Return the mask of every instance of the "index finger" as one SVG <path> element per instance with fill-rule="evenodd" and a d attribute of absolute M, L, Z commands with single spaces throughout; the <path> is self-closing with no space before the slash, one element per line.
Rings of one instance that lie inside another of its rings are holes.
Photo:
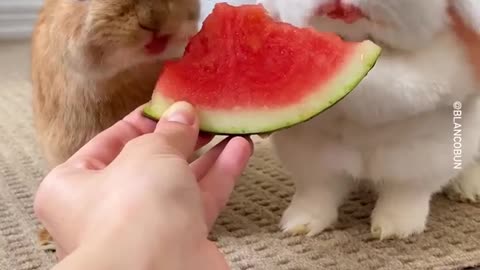
<path fill-rule="evenodd" d="M 95 169 L 100 169 L 108 165 L 121 151 L 127 142 L 142 135 L 153 132 L 156 126 L 155 122 L 147 118 L 142 115 L 143 106 L 140 106 L 122 119 L 109 128 L 100 133 L 92 139 L 75 153 L 67 162 L 79 162 L 83 163 L 86 161 L 94 164 Z"/>
<path fill-rule="evenodd" d="M 157 125 L 155 121 L 143 116 L 143 111 L 144 105 L 142 105 L 109 128 L 100 133 L 92 139 L 66 161 L 84 169 L 102 169 L 110 164 L 119 154 L 127 143 L 135 138 L 154 131 Z M 196 149 L 204 146 L 210 142 L 213 138 L 212 135 L 200 133 L 199 137 L 197 139 Z"/>

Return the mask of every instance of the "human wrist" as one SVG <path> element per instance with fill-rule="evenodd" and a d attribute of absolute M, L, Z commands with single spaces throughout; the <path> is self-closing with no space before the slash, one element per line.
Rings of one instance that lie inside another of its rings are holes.
<path fill-rule="evenodd" d="M 173 243 L 170 241 L 165 241 L 160 237 L 154 237 L 158 244 L 152 245 L 140 237 L 133 242 L 128 235 L 122 234 L 112 234 L 107 237 L 98 236 L 94 239 L 83 241 L 70 255 L 66 257 L 55 267 L 51 270 L 83 270 L 87 269 L 94 270 L 146 270 L 169 269 L 181 269 L 176 265 L 181 261 L 172 249 L 167 247 L 166 243 Z"/>
<path fill-rule="evenodd" d="M 129 269 L 127 264 L 126 266 L 122 261 L 115 260 L 115 256 L 111 256 L 111 254 L 108 249 L 100 252 L 100 251 L 92 247 L 81 246 L 66 257 L 55 266 L 51 270 L 81 270 L 85 269 L 98 270 L 105 270 L 110 269 L 125 270 Z"/>
<path fill-rule="evenodd" d="M 145 259 L 147 256 L 136 256 L 143 253 L 135 247 L 130 247 L 130 253 L 125 253 L 123 252 L 119 253 L 117 249 L 113 250 L 111 248 L 102 248 L 92 247 L 80 247 L 56 265 L 52 270 L 83 270 L 87 269 L 92 270 L 145 270 L 168 269 L 179 269 L 170 267 L 170 266 L 174 264 L 173 258 L 168 256 L 162 256 L 163 260 L 157 257 L 155 260 L 151 259 Z"/>

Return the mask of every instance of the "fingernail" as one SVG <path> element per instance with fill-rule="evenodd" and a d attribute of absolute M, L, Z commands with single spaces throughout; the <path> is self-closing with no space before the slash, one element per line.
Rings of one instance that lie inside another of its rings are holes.
<path fill-rule="evenodd" d="M 170 122 L 175 122 L 187 125 L 193 125 L 195 120 L 195 114 L 193 106 L 186 102 L 182 101 L 181 102 L 177 102 L 170 106 L 165 112 L 162 117 L 164 119 Z"/>

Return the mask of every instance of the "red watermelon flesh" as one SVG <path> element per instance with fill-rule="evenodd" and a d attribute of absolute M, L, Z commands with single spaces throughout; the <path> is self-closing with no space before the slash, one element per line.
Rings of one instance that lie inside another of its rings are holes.
<path fill-rule="evenodd" d="M 358 42 L 346 42 L 333 33 L 320 33 L 311 28 L 298 28 L 291 25 L 273 20 L 261 5 L 232 6 L 225 3 L 216 4 L 212 12 L 206 19 L 200 32 L 191 39 L 182 59 L 166 63 L 152 96 L 152 100 L 145 110 L 145 114 L 154 119 L 159 119 L 164 111 L 175 101 L 188 101 L 196 107 L 200 116 L 200 128 L 204 131 L 222 134 L 256 134 L 270 132 L 305 121 L 328 108 L 345 96 L 363 79 L 374 65 L 380 54 L 380 48 L 370 41 Z"/>

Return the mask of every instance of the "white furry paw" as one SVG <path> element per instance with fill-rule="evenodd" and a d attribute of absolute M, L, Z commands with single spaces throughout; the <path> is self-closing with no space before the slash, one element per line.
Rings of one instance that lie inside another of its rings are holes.
<path fill-rule="evenodd" d="M 297 235 L 303 234 L 311 237 L 319 234 L 336 222 L 338 215 L 336 207 L 328 207 L 317 204 L 313 202 L 294 200 L 284 213 L 281 220 L 280 225 L 283 231 L 286 233 Z"/>
<path fill-rule="evenodd" d="M 406 238 L 412 235 L 421 233 L 425 230 L 429 209 L 429 198 L 421 197 L 417 198 L 413 198 L 384 198 L 378 201 L 371 217 L 371 232 L 373 237 L 381 240 L 393 238 Z"/>
<path fill-rule="evenodd" d="M 372 221 L 371 230 L 372 236 L 378 239 L 382 240 L 392 238 L 406 238 L 412 235 L 422 233 L 425 229 L 426 217 L 412 217 L 410 218 L 400 216 L 402 215 L 389 214 L 391 215 L 385 214 L 377 214 L 372 217 Z"/>
<path fill-rule="evenodd" d="M 465 202 L 476 203 L 480 202 L 480 167 L 478 165 L 470 169 L 467 169 L 460 178 L 454 180 L 448 188 L 447 187 L 446 194 L 450 199 Z"/>

